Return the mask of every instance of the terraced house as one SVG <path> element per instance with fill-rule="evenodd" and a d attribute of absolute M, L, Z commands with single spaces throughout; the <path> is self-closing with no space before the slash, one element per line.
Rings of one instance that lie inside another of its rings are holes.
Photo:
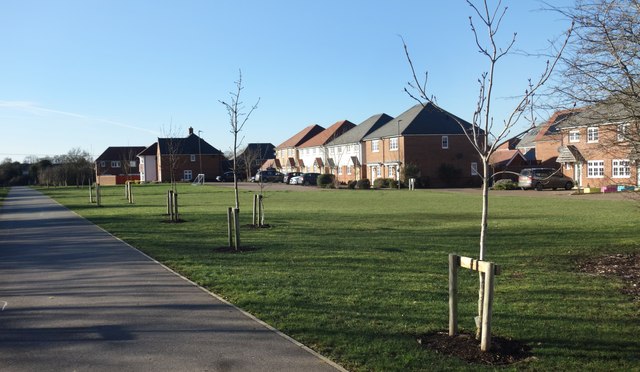
<path fill-rule="evenodd" d="M 300 171 L 304 172 L 323 173 L 330 173 L 336 166 L 334 161 L 336 154 L 329 155 L 326 145 L 331 141 L 338 138 L 344 133 L 355 127 L 356 125 L 347 120 L 343 120 L 337 122 L 311 138 L 297 147 L 299 159 L 301 166 Z"/>

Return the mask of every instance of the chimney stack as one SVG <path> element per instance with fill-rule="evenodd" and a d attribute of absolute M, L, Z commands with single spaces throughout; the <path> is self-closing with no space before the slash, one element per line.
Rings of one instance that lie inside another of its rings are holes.
<path fill-rule="evenodd" d="M 189 129 L 189 135 L 192 135 L 193 133 L 193 127 L 189 127 L 188 131 Z"/>

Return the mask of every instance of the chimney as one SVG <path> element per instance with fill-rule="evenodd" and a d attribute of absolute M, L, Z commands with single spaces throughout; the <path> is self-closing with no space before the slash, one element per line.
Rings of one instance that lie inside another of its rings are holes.
<path fill-rule="evenodd" d="M 192 135 L 193 133 L 193 128 L 191 127 L 189 127 L 188 131 L 189 129 L 189 135 Z"/>

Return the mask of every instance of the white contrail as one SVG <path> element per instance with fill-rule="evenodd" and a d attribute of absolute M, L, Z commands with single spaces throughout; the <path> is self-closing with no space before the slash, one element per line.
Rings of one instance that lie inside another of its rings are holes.
<path fill-rule="evenodd" d="M 26 111 L 36 115 L 49 114 L 53 114 L 70 117 L 81 119 L 89 121 L 100 122 L 111 125 L 137 130 L 147 132 L 157 136 L 161 134 L 156 131 L 128 124 L 107 119 L 91 117 L 82 114 L 46 108 L 40 106 L 35 103 L 27 101 L 6 101 L 0 100 L 0 108 L 6 108 Z"/>

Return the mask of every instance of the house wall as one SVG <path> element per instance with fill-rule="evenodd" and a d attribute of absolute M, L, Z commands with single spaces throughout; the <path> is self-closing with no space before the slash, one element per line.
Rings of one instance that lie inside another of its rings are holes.
<path fill-rule="evenodd" d="M 561 146 L 561 138 L 559 137 L 555 140 L 537 141 L 535 145 L 536 153 L 536 159 L 540 165 L 558 168 L 559 165 L 556 160 L 559 154 L 558 148 Z"/>
<path fill-rule="evenodd" d="M 351 143 L 327 147 L 327 159 L 332 158 L 336 166 L 334 169 L 326 169 L 325 171 L 334 175 L 339 182 L 346 183 L 362 178 L 363 174 L 360 167 L 353 166 L 352 157 L 357 157 L 360 163 L 363 164 L 362 155 L 362 147 L 360 143 Z"/>
<path fill-rule="evenodd" d="M 390 151 L 390 139 L 380 139 L 378 152 L 372 151 L 372 140 L 365 141 L 365 155 L 367 166 L 367 177 L 372 181 L 379 177 L 388 178 L 393 178 L 392 169 L 399 160 L 403 167 L 410 163 L 418 167 L 420 182 L 427 187 L 464 187 L 480 185 L 480 177 L 472 175 L 472 163 L 476 163 L 477 169 L 481 172 L 481 162 L 465 135 L 448 135 L 448 148 L 442 149 L 442 135 L 424 135 L 422 136 L 408 136 L 399 138 L 397 151 Z M 450 177 L 443 177 L 440 169 L 443 165 L 457 175 Z"/>
<path fill-rule="evenodd" d="M 638 169 L 637 164 L 629 161 L 629 174 L 621 176 L 614 174 L 614 160 L 629 160 L 630 145 L 625 141 L 617 141 L 617 125 L 614 124 L 610 125 L 602 125 L 598 126 L 598 142 L 589 142 L 588 139 L 587 127 L 565 129 L 561 130 L 563 135 L 562 139 L 564 145 L 574 145 L 586 160 L 580 164 L 565 164 L 563 167 L 563 173 L 570 177 L 575 178 L 576 174 L 576 167 L 581 166 L 581 176 L 579 180 L 582 187 L 601 187 L 611 185 L 620 185 L 639 186 L 638 181 Z M 604 172 L 603 176 L 597 175 L 589 176 L 589 161 L 602 161 Z M 579 141 L 570 142 L 569 136 L 572 131 L 577 131 L 579 134 Z"/>
<path fill-rule="evenodd" d="M 175 181 L 190 181 L 194 180 L 200 172 L 200 164 L 199 155 L 195 153 L 195 161 L 191 161 L 191 154 L 185 155 L 176 155 L 175 176 Z M 202 154 L 202 171 L 205 175 L 205 181 L 211 182 L 214 181 L 217 176 L 223 174 L 223 170 L 222 163 L 224 159 L 221 155 Z M 171 182 L 171 178 L 170 165 L 171 163 L 169 155 L 163 155 L 158 167 L 159 171 L 159 182 Z M 185 170 L 191 171 L 191 178 L 186 180 L 185 176 Z"/>
<path fill-rule="evenodd" d="M 127 165 L 122 163 L 125 161 L 121 159 L 109 160 L 104 159 L 96 160 L 96 170 L 98 176 L 103 175 L 125 175 L 125 169 L 127 169 Z M 130 175 L 139 175 L 139 159 L 131 159 L 136 161 L 135 167 L 129 166 L 128 173 Z M 120 166 L 113 166 L 115 162 L 119 162 Z"/>
<path fill-rule="evenodd" d="M 156 159 L 155 156 L 140 156 L 140 178 L 141 182 L 157 182 L 158 180 Z"/>
<path fill-rule="evenodd" d="M 303 171 L 297 166 L 290 164 L 289 159 L 290 157 L 294 159 L 296 163 L 294 164 L 298 164 L 298 150 L 295 148 L 290 147 L 286 148 L 276 148 L 276 159 L 278 159 L 282 167 L 278 170 L 284 173 L 299 171 Z"/>

